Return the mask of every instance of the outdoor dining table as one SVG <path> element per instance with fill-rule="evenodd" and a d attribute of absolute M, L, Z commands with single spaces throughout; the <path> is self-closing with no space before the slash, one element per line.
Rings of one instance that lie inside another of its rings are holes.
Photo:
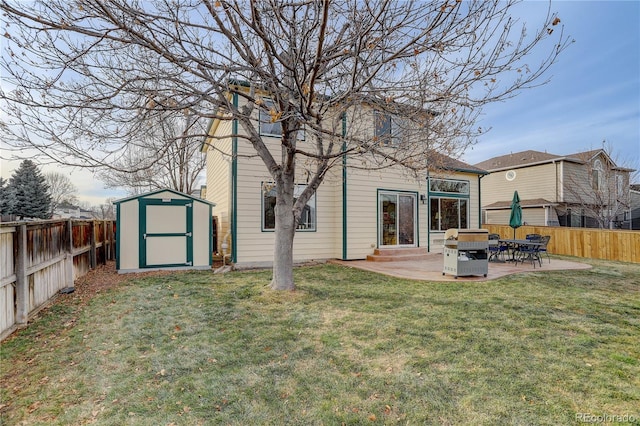
<path fill-rule="evenodd" d="M 511 259 L 508 260 L 511 261 L 517 262 L 515 256 L 516 252 L 516 248 L 527 247 L 531 249 L 526 251 L 527 257 L 523 260 L 532 260 L 535 269 L 535 260 L 538 260 L 541 266 L 538 249 L 544 244 L 530 240 L 524 239 L 499 239 L 498 242 L 506 244 L 508 248 L 511 252 Z"/>

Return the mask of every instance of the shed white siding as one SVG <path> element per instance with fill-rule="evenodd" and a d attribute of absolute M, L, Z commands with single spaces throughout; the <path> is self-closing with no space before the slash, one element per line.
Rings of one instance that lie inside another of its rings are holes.
<path fill-rule="evenodd" d="M 116 202 L 118 207 L 117 242 L 118 247 L 117 262 L 119 272 L 133 272 L 141 270 L 171 268 L 193 268 L 202 269 L 211 267 L 211 212 L 212 204 L 172 190 L 162 190 L 125 199 Z M 143 229 L 146 235 L 140 234 Z"/>

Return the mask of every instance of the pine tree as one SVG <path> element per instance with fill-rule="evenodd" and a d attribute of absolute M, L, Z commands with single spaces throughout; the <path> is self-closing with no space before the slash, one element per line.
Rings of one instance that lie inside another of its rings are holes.
<path fill-rule="evenodd" d="M 0 216 L 7 215 L 11 214 L 13 197 L 10 196 L 10 191 L 8 183 L 6 179 L 0 177 Z"/>
<path fill-rule="evenodd" d="M 9 182 L 9 192 L 12 204 L 11 213 L 22 219 L 26 217 L 46 219 L 50 217 L 50 210 L 51 198 L 45 178 L 34 163 L 30 160 L 24 160 L 12 176 Z"/>

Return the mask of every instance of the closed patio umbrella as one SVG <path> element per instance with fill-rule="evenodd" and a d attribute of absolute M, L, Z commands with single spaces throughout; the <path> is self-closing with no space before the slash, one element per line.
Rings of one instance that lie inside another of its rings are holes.
<path fill-rule="evenodd" d="M 520 205 L 520 199 L 517 190 L 514 193 L 511 205 L 511 211 L 510 215 L 509 226 L 513 228 L 514 232 L 514 238 L 515 240 L 516 229 L 522 225 L 522 209 Z"/>

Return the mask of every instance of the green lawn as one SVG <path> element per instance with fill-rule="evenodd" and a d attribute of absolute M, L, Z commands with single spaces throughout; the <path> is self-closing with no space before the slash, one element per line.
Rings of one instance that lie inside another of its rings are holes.
<path fill-rule="evenodd" d="M 593 270 L 529 273 L 487 282 L 418 282 L 393 278 L 334 265 L 296 268 L 297 292 L 279 294 L 269 290 L 270 272 L 239 272 L 223 275 L 193 272 L 142 278 L 133 276 L 123 285 L 97 295 L 84 307 L 59 302 L 1 347 L 0 424 L 190 425 L 205 424 L 245 425 L 462 424 L 578 424 L 599 415 L 624 425 L 627 419 L 640 425 L 640 265 L 592 261 Z"/>

